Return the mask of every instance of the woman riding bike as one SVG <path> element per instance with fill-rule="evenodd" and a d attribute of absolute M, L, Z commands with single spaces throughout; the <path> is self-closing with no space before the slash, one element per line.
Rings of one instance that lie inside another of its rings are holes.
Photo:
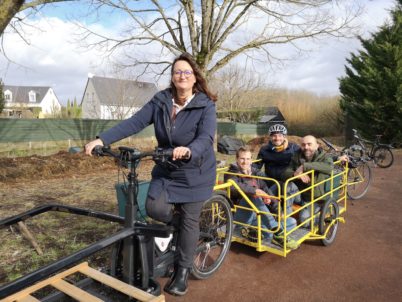
<path fill-rule="evenodd" d="M 172 221 L 173 216 L 180 218 L 177 224 L 179 229 L 178 247 L 179 255 L 173 275 L 163 290 L 174 295 L 184 295 L 187 291 L 187 280 L 192 265 L 199 234 L 199 218 L 204 201 L 212 196 L 216 173 L 216 163 L 213 144 L 216 127 L 216 111 L 215 106 L 216 96 L 209 91 L 206 82 L 192 57 L 188 54 L 182 54 L 172 62 L 170 87 L 157 93 L 143 108 L 130 118 L 120 123 L 114 127 L 100 134 L 98 139 L 90 142 L 85 146 L 86 154 L 90 155 L 93 148 L 97 145 L 107 145 L 137 133 L 152 123 L 159 148 L 173 149 L 173 163 L 155 165 L 152 172 L 152 177 L 146 202 L 147 214 L 152 218 L 167 223 Z M 173 211 L 180 214 L 174 215 Z"/>

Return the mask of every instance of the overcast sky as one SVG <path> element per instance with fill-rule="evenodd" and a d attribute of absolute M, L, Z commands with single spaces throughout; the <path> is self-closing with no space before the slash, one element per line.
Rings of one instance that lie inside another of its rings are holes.
<path fill-rule="evenodd" d="M 6 60 L 0 53 L 0 77 L 6 85 L 47 86 L 52 86 L 62 105 L 67 103 L 67 99 L 73 100 L 75 96 L 80 103 L 83 94 L 89 73 L 105 76 L 106 64 L 101 55 L 94 50 L 89 51 L 80 48 L 75 41 L 77 28 L 63 15 L 70 10 L 77 10 L 76 6 L 59 4 L 58 8 L 54 7 L 44 11 L 34 22 L 37 28 L 26 28 L 29 45 L 23 41 L 15 34 L 6 33 L 3 38 L 4 47 L 9 60 Z M 361 46 L 356 38 L 347 40 L 322 40 L 312 46 L 313 50 L 282 67 L 276 67 L 272 70 L 267 70 L 268 84 L 291 89 L 303 89 L 319 94 L 338 94 L 338 78 L 344 74 L 344 65 L 351 52 L 355 52 Z M 383 24 L 389 17 L 389 10 L 395 6 L 394 0 L 361 0 L 365 5 L 365 12 L 361 17 L 362 30 L 363 36 L 368 37 L 369 32 L 376 32 L 378 27 Z M 96 24 L 97 30 L 106 32 L 114 28 L 110 21 L 117 18 L 109 18 L 109 23 Z M 158 83 L 162 85 L 166 83 Z"/>

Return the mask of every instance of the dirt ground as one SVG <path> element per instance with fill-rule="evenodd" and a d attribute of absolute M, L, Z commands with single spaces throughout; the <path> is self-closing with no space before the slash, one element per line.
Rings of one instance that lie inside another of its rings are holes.
<path fill-rule="evenodd" d="M 390 169 L 373 168 L 374 180 L 367 195 L 361 200 L 348 203 L 348 209 L 345 215 L 346 223 L 340 225 L 335 243 L 327 248 L 314 242 L 304 243 L 301 247 L 284 258 L 268 253 L 260 253 L 248 247 L 233 243 L 227 258 L 219 271 L 208 280 L 189 280 L 189 293 L 183 297 L 173 297 L 166 294 L 166 301 L 370 301 L 400 301 L 402 294 L 401 282 L 402 276 L 402 209 L 401 205 L 402 187 L 400 183 L 402 179 L 402 150 L 395 151 L 395 163 Z M 113 211 L 116 207 L 113 185 L 116 181 L 116 171 L 110 159 L 78 158 L 82 156 L 60 153 L 56 156 L 48 157 L 31 157 L 19 159 L 0 159 L 0 219 L 44 203 L 55 202 L 81 206 L 97 210 Z M 153 164 L 149 162 L 142 165 L 140 178 L 146 179 Z M 160 279 L 161 285 L 165 283 L 167 279 Z"/>
<path fill-rule="evenodd" d="M 346 223 L 340 225 L 336 240 L 332 246 L 325 247 L 313 242 L 304 244 L 285 258 L 267 253 L 259 253 L 249 247 L 234 243 L 226 260 L 218 273 L 208 280 L 190 280 L 190 291 L 184 298 L 177 298 L 166 295 L 166 301 L 330 301 L 401 301 L 402 293 L 401 281 L 402 277 L 402 197 L 402 150 L 397 151 L 394 165 L 387 169 L 373 168 L 374 180 L 367 195 L 361 200 L 349 202 L 345 217 Z"/>

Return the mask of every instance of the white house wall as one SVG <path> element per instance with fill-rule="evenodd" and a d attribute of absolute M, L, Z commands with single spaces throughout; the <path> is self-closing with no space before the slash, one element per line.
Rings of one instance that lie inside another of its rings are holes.
<path fill-rule="evenodd" d="M 14 108 L 19 109 L 19 108 L 23 109 L 36 108 L 34 107 L 41 108 L 41 105 L 39 104 L 31 104 L 15 102 L 11 103 L 5 102 L 5 108 Z"/>
<path fill-rule="evenodd" d="M 100 106 L 101 110 L 101 119 L 116 119 L 120 117 L 116 116 L 118 114 L 113 114 L 116 112 L 127 112 L 123 118 L 124 119 L 131 117 L 131 116 L 141 108 L 137 107 L 133 107 L 111 106 L 113 105 L 107 106 L 102 105 Z"/>
<path fill-rule="evenodd" d="M 57 98 L 52 89 L 49 89 L 45 96 L 40 104 L 42 108 L 42 113 L 45 114 L 52 114 L 60 111 L 61 110 L 61 106 Z"/>
<path fill-rule="evenodd" d="M 84 94 L 83 99 L 81 104 L 82 108 L 83 118 L 96 119 L 98 119 L 101 114 L 101 109 L 99 104 L 99 100 L 95 92 L 95 90 L 91 79 L 87 82 L 87 86 L 84 92 Z"/>

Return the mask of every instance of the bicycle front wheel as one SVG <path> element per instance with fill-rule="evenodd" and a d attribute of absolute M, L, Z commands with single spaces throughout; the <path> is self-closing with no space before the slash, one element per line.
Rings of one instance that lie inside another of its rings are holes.
<path fill-rule="evenodd" d="M 373 152 L 373 155 L 374 163 L 381 168 L 386 168 L 390 167 L 393 163 L 394 159 L 392 151 L 387 147 L 381 146 L 380 147 L 376 147 Z"/>
<path fill-rule="evenodd" d="M 230 205 L 226 198 L 220 195 L 214 195 L 204 203 L 201 213 L 200 220 L 200 236 L 195 255 L 192 272 L 193 276 L 198 279 L 205 279 L 209 277 L 218 270 L 230 248 L 233 225 L 233 220 Z"/>
<path fill-rule="evenodd" d="M 348 172 L 348 178 L 347 183 L 348 181 L 347 193 L 348 197 L 355 200 L 362 198 L 367 192 L 371 183 L 372 179 L 372 174 L 371 169 L 367 162 L 363 162 L 365 163 L 360 164 L 353 168 L 350 168 Z"/>

